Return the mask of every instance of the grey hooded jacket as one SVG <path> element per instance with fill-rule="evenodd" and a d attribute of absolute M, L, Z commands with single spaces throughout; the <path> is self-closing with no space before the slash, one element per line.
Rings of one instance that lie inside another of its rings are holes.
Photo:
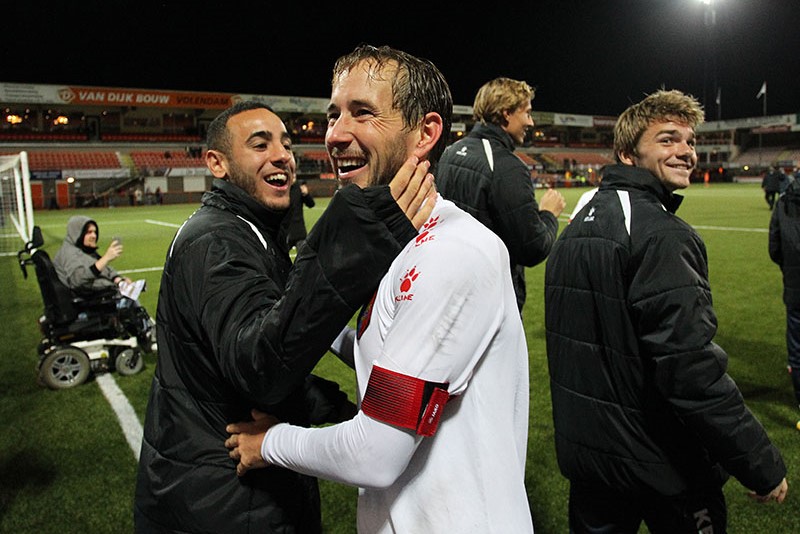
<path fill-rule="evenodd" d="M 106 290 L 115 287 L 114 278 L 119 276 L 116 270 L 108 265 L 101 271 L 96 270 L 95 263 L 101 256 L 95 251 L 86 251 L 81 247 L 87 226 L 91 223 L 98 227 L 98 238 L 99 236 L 99 227 L 96 222 L 88 217 L 78 215 L 70 218 L 67 225 L 67 232 L 62 245 L 53 260 L 60 281 L 75 292 L 81 294 L 89 294 Z"/>

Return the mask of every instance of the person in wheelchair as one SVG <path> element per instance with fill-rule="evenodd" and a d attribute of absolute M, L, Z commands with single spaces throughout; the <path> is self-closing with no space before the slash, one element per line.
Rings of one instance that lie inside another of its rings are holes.
<path fill-rule="evenodd" d="M 99 227 L 96 222 L 87 216 L 77 215 L 68 219 L 66 235 L 60 248 L 53 259 L 53 263 L 60 281 L 77 295 L 86 298 L 113 296 L 118 299 L 117 304 L 121 321 L 129 333 L 136 336 L 144 350 L 149 352 L 155 340 L 154 324 L 146 310 L 135 300 L 120 294 L 119 287 L 122 282 L 131 283 L 131 279 L 120 274 L 109 264 L 123 253 L 123 246 L 120 240 L 115 237 L 102 256 L 98 252 Z"/>

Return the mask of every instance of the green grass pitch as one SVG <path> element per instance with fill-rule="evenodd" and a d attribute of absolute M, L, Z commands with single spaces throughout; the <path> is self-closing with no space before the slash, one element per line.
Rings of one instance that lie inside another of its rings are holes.
<path fill-rule="evenodd" d="M 24 279 L 14 257 L 0 257 L 0 383 L 0 532 L 75 533 L 132 532 L 132 502 L 137 461 L 96 380 L 65 391 L 49 391 L 35 384 L 36 346 L 40 339 L 37 322 L 43 306 L 33 271 Z M 786 366 L 781 274 L 767 255 L 767 231 L 770 214 L 758 184 L 694 184 L 684 192 L 686 198 L 678 214 L 697 229 L 707 244 L 711 284 L 719 325 L 716 341 L 730 354 L 729 373 L 738 384 L 748 404 L 780 448 L 789 467 L 790 496 L 783 506 L 755 504 L 746 497 L 747 490 L 733 479 L 726 485 L 730 533 L 774 532 L 783 533 L 800 532 L 800 516 L 794 474 L 800 467 L 800 432 L 794 428 L 800 413 L 794 401 Z M 538 534 L 566 533 L 567 482 L 559 473 L 555 458 L 545 347 L 542 297 L 544 264 L 527 270 L 528 300 L 523 314 L 530 355 L 531 403 L 526 481 L 536 530 Z M 83 210 L 98 221 L 102 250 L 114 234 L 124 237 L 125 252 L 113 265 L 133 278 L 146 278 L 148 289 L 139 300 L 155 316 L 162 264 L 175 229 L 196 209 L 196 204 Z M 327 533 L 355 533 L 356 489 L 322 481 L 324 526 Z M 157 356 L 150 355 L 143 373 L 129 377 L 112 375 L 142 421 Z M 43 229 L 46 250 L 53 256 L 64 238 L 67 219 L 77 211 L 36 211 L 36 223 Z M 316 372 L 339 382 L 354 397 L 353 373 L 329 354 L 319 364 Z M 323 198 L 304 214 L 312 226 L 328 202 Z M 583 189 L 563 189 L 570 212 Z"/>

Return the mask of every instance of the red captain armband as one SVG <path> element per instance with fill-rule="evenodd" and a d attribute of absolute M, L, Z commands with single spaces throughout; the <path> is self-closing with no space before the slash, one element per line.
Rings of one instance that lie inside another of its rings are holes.
<path fill-rule="evenodd" d="M 435 433 L 445 405 L 450 397 L 447 391 L 448 383 L 434 383 L 379 367 L 374 365 L 361 406 L 363 412 L 374 419 L 400 427 L 414 430 L 419 435 L 429 437 Z"/>

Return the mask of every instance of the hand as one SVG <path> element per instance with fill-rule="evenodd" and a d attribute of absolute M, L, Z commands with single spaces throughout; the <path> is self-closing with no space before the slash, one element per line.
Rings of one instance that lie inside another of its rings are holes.
<path fill-rule="evenodd" d="M 427 160 L 420 162 L 416 156 L 411 156 L 406 161 L 389 184 L 392 196 L 417 230 L 428 220 L 435 204 L 436 198 L 436 192 L 433 180 L 433 175 L 428 172 L 431 164 Z"/>
<path fill-rule="evenodd" d="M 226 431 L 232 435 L 225 442 L 225 446 L 230 449 L 229 456 L 238 462 L 236 469 L 238 476 L 242 476 L 251 469 L 267 467 L 268 463 L 264 460 L 261 454 L 261 446 L 267 430 L 279 422 L 275 417 L 254 409 L 250 411 L 254 420 L 249 422 L 242 422 L 226 425 Z"/>
<path fill-rule="evenodd" d="M 785 500 L 788 490 L 788 484 L 786 478 L 784 478 L 779 485 L 766 495 L 759 495 L 754 492 L 749 492 L 749 497 L 754 500 L 760 503 L 765 503 L 773 500 L 780 504 Z"/>
<path fill-rule="evenodd" d="M 566 202 L 562 194 L 555 189 L 548 189 L 541 198 L 539 205 L 541 211 L 548 211 L 557 217 L 562 213 L 566 206 Z"/>
<path fill-rule="evenodd" d="M 301 184 L 299 187 L 299 188 L 301 192 L 302 196 L 306 196 L 308 193 L 308 186 L 305 184 Z"/>
<path fill-rule="evenodd" d="M 115 240 L 116 241 L 112 241 L 107 250 L 103 256 L 108 262 L 112 261 L 117 258 L 121 255 L 123 251 L 123 247 L 122 243 Z"/>

